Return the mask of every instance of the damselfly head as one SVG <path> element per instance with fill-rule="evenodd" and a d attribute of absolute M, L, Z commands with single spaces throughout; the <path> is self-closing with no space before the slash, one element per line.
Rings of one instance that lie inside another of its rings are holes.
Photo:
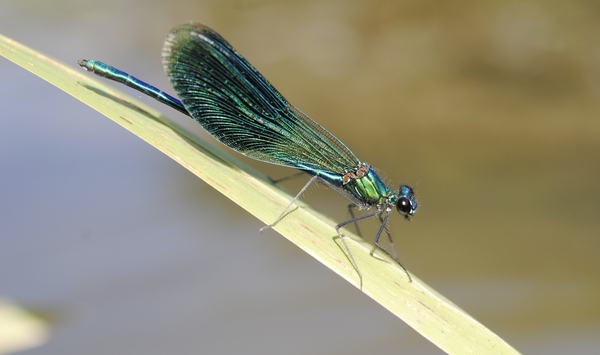
<path fill-rule="evenodd" d="M 399 189 L 398 195 L 398 199 L 396 203 L 396 207 L 399 213 L 407 219 L 410 220 L 410 216 L 415 214 L 418 206 L 414 192 L 412 188 L 406 185 L 402 185 Z"/>

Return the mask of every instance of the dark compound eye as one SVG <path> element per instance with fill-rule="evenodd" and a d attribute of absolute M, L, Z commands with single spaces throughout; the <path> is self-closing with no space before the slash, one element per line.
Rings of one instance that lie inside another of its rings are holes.
<path fill-rule="evenodd" d="M 405 197 L 401 197 L 397 202 L 396 206 L 399 213 L 405 216 L 409 215 L 410 213 L 413 209 L 411 202 L 408 198 Z"/>

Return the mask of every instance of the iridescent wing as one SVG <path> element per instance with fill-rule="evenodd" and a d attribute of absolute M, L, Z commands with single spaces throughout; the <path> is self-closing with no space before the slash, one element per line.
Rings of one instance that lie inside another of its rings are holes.
<path fill-rule="evenodd" d="M 316 174 L 320 171 L 341 174 L 358 166 L 359 160 L 342 142 L 309 117 L 290 104 L 276 89 L 221 36 L 209 28 L 200 24 L 190 23 L 174 28 L 167 37 L 163 50 L 163 64 L 175 90 L 189 113 L 198 122 L 215 138 L 235 151 L 257 160 L 290 167 Z"/>

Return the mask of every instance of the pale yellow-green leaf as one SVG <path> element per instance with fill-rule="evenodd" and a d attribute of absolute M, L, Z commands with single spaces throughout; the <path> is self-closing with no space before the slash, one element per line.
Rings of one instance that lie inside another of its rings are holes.
<path fill-rule="evenodd" d="M 5 57 L 100 112 L 176 161 L 262 221 L 266 224 L 272 223 L 290 202 L 292 197 L 269 184 L 267 180 L 254 174 L 230 157 L 223 154 L 154 110 L 122 93 L 109 87 L 75 65 L 66 66 L 0 35 L 0 55 Z M 412 274 L 413 282 L 409 283 L 403 270 L 390 259 L 371 255 L 372 245 L 355 236 L 350 235 L 346 240 L 363 276 L 362 291 L 449 354 L 517 354 L 516 350 L 445 298 L 437 293 Z M 297 203 L 299 207 L 292 210 L 274 229 L 295 244 L 352 284 L 359 286 L 359 278 L 341 246 L 334 228 L 335 222 L 314 211 L 302 203 Z"/>
<path fill-rule="evenodd" d="M 28 349 L 37 347 L 46 342 L 49 337 L 50 329 L 49 323 L 41 317 L 35 315 L 31 312 L 16 304 L 10 300 L 0 298 L 0 355 L 5 354 L 9 354 Z"/>

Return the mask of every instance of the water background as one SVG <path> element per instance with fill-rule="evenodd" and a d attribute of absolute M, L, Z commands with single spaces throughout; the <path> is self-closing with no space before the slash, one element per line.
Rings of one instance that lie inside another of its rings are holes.
<path fill-rule="evenodd" d="M 589 1 L 554 2 L 530 1 L 511 2 L 361 1 L 180 1 L 39 1 L 3 0 L 0 9 L 0 33 L 75 67 L 81 57 L 106 61 L 172 93 L 162 69 L 160 53 L 165 36 L 173 26 L 193 19 L 219 31 L 292 102 L 344 141 L 359 158 L 375 166 L 391 185 L 415 184 L 421 208 L 411 224 L 394 215 L 391 226 L 401 260 L 414 273 L 525 354 L 585 354 L 599 348 L 600 312 L 600 46 L 600 7 Z M 258 233 L 262 224 L 164 155 L 75 99 L 7 61 L 0 59 L 0 295 L 47 316 L 52 330 L 48 343 L 21 354 L 132 354 L 199 353 L 440 354 L 440 350 L 374 302 L 274 232 Z M 339 221 L 346 219 L 346 200 L 321 186 L 308 191 L 306 200 Z M 208 135 L 188 118 L 146 98 L 140 98 L 200 135 Z M 292 171 L 246 160 L 252 167 L 276 178 Z M 289 191 L 298 191 L 304 181 L 288 183 Z"/>

